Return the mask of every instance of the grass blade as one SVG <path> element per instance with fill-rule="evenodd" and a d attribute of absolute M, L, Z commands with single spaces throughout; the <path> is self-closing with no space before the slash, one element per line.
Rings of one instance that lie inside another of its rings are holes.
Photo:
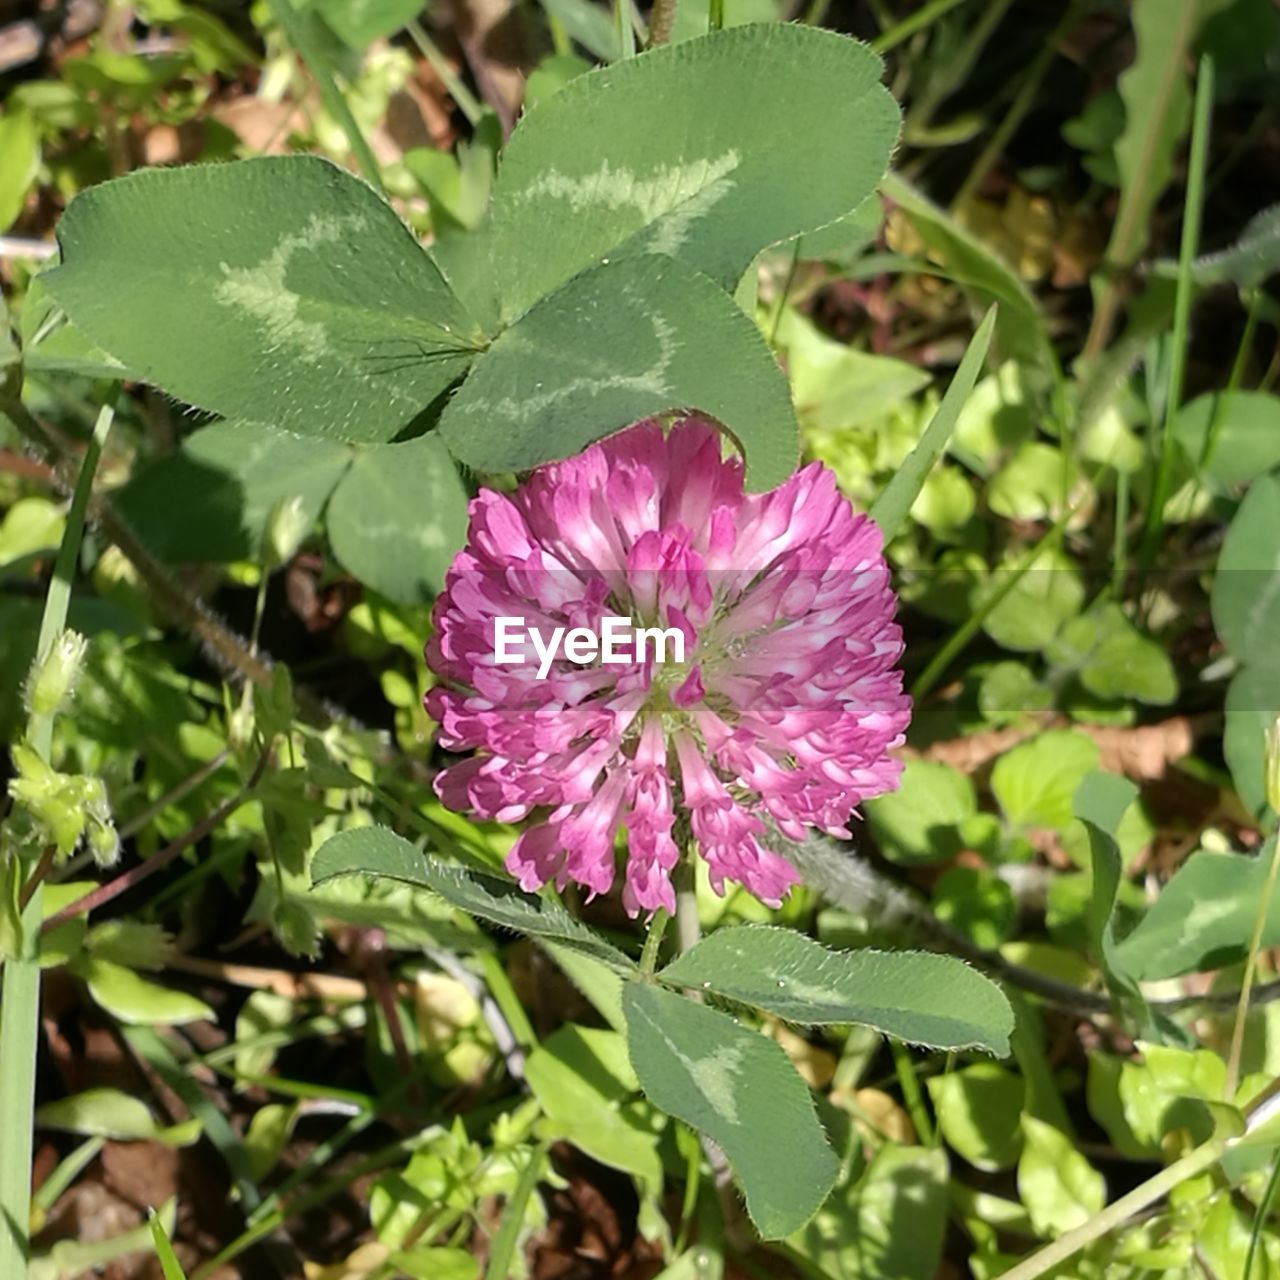
<path fill-rule="evenodd" d="M 326 107 L 338 122 L 366 180 L 379 191 L 384 189 L 378 163 L 331 72 L 307 29 L 305 17 L 295 10 L 291 0 L 268 0 L 269 9 L 291 45 L 312 75 Z"/>
<path fill-rule="evenodd" d="M 1192 138 L 1177 280 L 1170 374 L 1160 446 L 1160 460 L 1144 531 L 1141 560 L 1144 569 L 1149 568 L 1159 544 L 1164 525 L 1164 510 L 1172 477 L 1176 450 L 1172 426 L 1180 405 L 1186 366 L 1191 303 L 1194 289 L 1193 266 L 1198 247 L 1209 149 L 1209 128 L 1212 115 L 1214 74 L 1212 60 L 1205 55 L 1197 80 Z"/>
<path fill-rule="evenodd" d="M 870 514 L 882 530 L 886 545 L 895 536 L 919 493 L 932 466 L 947 444 L 965 402 L 974 387 L 986 357 L 994 330 L 998 308 L 993 304 L 974 335 L 942 401 L 917 445 L 871 506 Z"/>
<path fill-rule="evenodd" d="M 150 1228 L 157 1256 L 160 1261 L 165 1280 L 186 1280 L 186 1276 L 173 1250 L 168 1234 L 162 1221 L 154 1209 L 149 1214 Z"/>
<path fill-rule="evenodd" d="M 542 1148 L 537 1148 L 532 1152 L 516 1186 L 507 1200 L 498 1232 L 494 1239 L 488 1265 L 485 1274 L 485 1280 L 503 1280 L 512 1273 L 512 1262 L 529 1199 L 537 1183 L 542 1163 Z"/>

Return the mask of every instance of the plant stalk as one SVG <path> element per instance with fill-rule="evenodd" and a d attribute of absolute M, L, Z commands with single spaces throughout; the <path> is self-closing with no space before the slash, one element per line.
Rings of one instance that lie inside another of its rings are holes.
<path fill-rule="evenodd" d="M 1141 561 L 1144 571 L 1152 565 L 1164 525 L 1164 510 L 1169 494 L 1177 452 L 1172 427 L 1181 402 L 1189 341 L 1190 313 L 1194 289 L 1192 269 L 1199 242 L 1213 103 L 1214 68 L 1212 59 L 1207 55 L 1202 58 L 1196 88 L 1193 126 L 1175 300 L 1171 364 L 1157 472 L 1141 548 Z"/>
<path fill-rule="evenodd" d="M 681 954 L 691 949 L 700 940 L 701 930 L 698 912 L 696 890 L 696 868 L 697 848 L 695 840 L 690 839 L 682 856 L 673 873 L 673 881 L 676 898 L 676 910 L 675 914 L 677 950 Z"/>
<path fill-rule="evenodd" d="M 670 42 L 673 33 L 678 4 L 678 0 L 655 0 L 650 17 L 649 30 L 649 47 L 654 48 Z M 623 7 L 627 7 L 626 0 L 623 0 Z"/>
<path fill-rule="evenodd" d="M 1228 1058 L 1224 1094 L 1226 1101 L 1231 1102 L 1238 1086 L 1249 1003 L 1259 954 L 1280 866 L 1280 836 L 1272 835 L 1270 863 L 1255 919 L 1241 985 Z"/>
<path fill-rule="evenodd" d="M 1155 1203 L 1179 1185 L 1210 1168 L 1220 1160 L 1228 1148 L 1229 1138 L 1219 1138 L 1204 1144 L 1110 1205 L 1081 1225 L 1065 1234 L 1003 1274 L 1001 1280 L 1035 1280 L 1072 1257 L 1082 1249 Z"/>
<path fill-rule="evenodd" d="M 641 973 L 648 977 L 655 972 L 660 948 L 670 918 L 665 909 L 659 908 L 655 913 L 647 931 L 640 961 Z"/>
<path fill-rule="evenodd" d="M 6 1128 L 6 1140 L 0 1150 L 0 1277 L 25 1276 L 29 1249 L 33 1139 L 32 1126 L 39 1038 L 40 976 L 36 942 L 43 913 L 43 877 L 35 879 L 21 915 L 21 955 L 5 961 L 0 1002 L 0 1113 Z M 36 669 L 45 661 L 66 625 L 72 583 L 79 554 L 94 474 L 114 416 L 115 391 L 100 410 L 78 477 L 45 603 L 36 650 Z M 28 744 L 46 762 L 52 752 L 53 716 L 33 714 L 28 726 Z"/>

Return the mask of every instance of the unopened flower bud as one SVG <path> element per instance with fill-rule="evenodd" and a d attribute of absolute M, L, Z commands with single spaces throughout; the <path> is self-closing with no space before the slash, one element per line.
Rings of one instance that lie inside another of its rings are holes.
<path fill-rule="evenodd" d="M 1280 814 L 1280 716 L 1278 716 L 1268 730 L 1265 751 L 1265 795 L 1268 804 L 1274 812 Z"/>
<path fill-rule="evenodd" d="M 62 710 L 73 693 L 80 676 L 87 647 L 87 639 L 69 628 L 61 633 L 44 659 L 33 664 L 26 688 L 26 706 L 30 714 L 43 717 L 53 717 Z"/>
<path fill-rule="evenodd" d="M 276 501 L 267 519 L 264 549 L 264 559 L 268 567 L 283 565 L 293 557 L 308 531 L 311 521 L 303 507 L 302 497 L 297 495 Z"/>

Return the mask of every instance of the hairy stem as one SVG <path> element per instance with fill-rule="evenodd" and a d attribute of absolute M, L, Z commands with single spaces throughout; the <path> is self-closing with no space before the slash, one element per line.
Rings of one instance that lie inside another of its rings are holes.
<path fill-rule="evenodd" d="M 678 0 L 655 0 L 650 18 L 650 29 L 649 48 L 655 48 L 671 41 L 677 9 Z"/>

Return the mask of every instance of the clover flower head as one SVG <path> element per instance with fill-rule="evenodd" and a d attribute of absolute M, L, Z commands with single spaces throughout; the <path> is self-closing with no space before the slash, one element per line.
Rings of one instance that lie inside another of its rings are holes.
<path fill-rule="evenodd" d="M 745 493 L 741 461 L 722 454 L 720 433 L 707 421 L 689 417 L 668 429 L 643 422 L 564 461 L 543 466 L 511 495 L 485 490 L 472 502 L 467 546 L 456 557 L 436 606 L 427 662 L 442 680 L 426 696 L 446 749 L 475 753 L 436 776 L 436 792 L 448 807 L 507 822 L 534 818 L 517 840 L 506 863 L 525 890 L 575 881 L 597 895 L 613 887 L 617 831 L 628 834 L 622 902 L 631 914 L 676 906 L 671 877 L 686 839 L 695 841 L 717 893 L 730 879 L 775 906 L 798 878 L 790 861 L 766 846 L 770 827 L 797 841 L 813 828 L 844 838 L 857 804 L 897 786 L 901 765 L 887 752 L 902 743 L 911 708 L 897 664 L 903 645 L 879 529 L 842 497 L 828 468 L 811 463 L 771 492 Z M 519 619 L 545 637 L 582 626 L 599 635 L 608 616 L 681 636 L 684 661 L 662 661 L 658 645 L 634 646 L 620 661 L 576 662 L 562 649 L 539 676 L 539 661 L 499 662 L 499 619 Z"/>

